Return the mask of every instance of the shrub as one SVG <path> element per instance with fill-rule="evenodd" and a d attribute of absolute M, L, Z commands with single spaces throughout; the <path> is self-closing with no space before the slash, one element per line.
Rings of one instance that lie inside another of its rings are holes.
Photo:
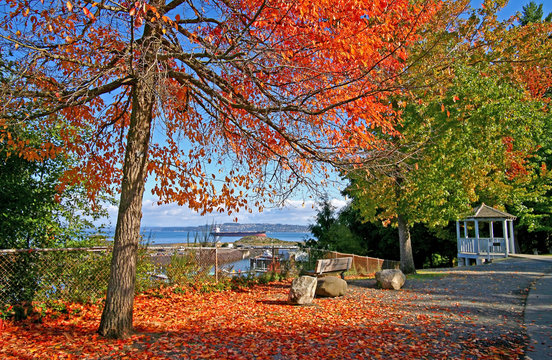
<path fill-rule="evenodd" d="M 166 268 L 166 274 L 168 278 L 170 284 L 185 284 L 193 282 L 199 273 L 201 268 L 197 262 L 196 257 L 192 253 L 178 254 L 175 253 L 171 258 L 170 264 Z"/>
<path fill-rule="evenodd" d="M 259 282 L 257 277 L 256 277 L 254 273 L 250 272 L 246 273 L 244 273 L 237 276 L 235 276 L 230 279 L 230 283 L 231 289 L 235 290 L 239 290 L 240 288 L 249 287 L 253 286 Z"/>
<path fill-rule="evenodd" d="M 0 304 L 0 319 L 3 320 L 13 317 L 15 315 L 15 311 L 13 306 L 12 305 L 4 304 Z"/>
<path fill-rule="evenodd" d="M 138 255 L 137 259 L 135 292 L 140 293 L 156 287 L 160 286 L 160 281 L 156 280 L 152 275 L 156 273 L 158 269 L 153 262 L 152 262 L 148 252 L 148 244 L 140 246 L 138 251 Z"/>
<path fill-rule="evenodd" d="M 262 274 L 258 277 L 258 282 L 261 284 L 265 284 L 276 281 L 279 281 L 283 278 L 278 272 L 274 271 L 269 271 Z"/>

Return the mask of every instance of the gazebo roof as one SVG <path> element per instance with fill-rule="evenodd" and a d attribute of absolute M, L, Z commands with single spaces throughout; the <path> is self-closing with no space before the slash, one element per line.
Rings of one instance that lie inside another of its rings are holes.
<path fill-rule="evenodd" d="M 475 220 L 496 219 L 504 219 L 513 220 L 517 218 L 514 215 L 495 209 L 482 203 L 481 205 L 474 210 L 474 214 L 468 217 L 464 220 Z"/>

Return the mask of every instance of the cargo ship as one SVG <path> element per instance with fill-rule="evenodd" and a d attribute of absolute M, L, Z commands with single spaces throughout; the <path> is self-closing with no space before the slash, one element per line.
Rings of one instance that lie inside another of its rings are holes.
<path fill-rule="evenodd" d="M 265 231 L 244 231 L 224 232 L 220 231 L 220 228 L 216 227 L 215 230 L 210 233 L 212 236 L 219 237 L 236 237 L 253 236 L 257 236 L 266 237 L 267 236 Z"/>

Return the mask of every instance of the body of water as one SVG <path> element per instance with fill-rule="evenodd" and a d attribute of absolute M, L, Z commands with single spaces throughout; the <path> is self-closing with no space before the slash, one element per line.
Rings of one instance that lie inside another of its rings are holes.
<path fill-rule="evenodd" d="M 205 237 L 205 233 L 197 232 L 166 230 L 162 228 L 154 228 L 150 229 L 146 228 L 141 231 L 142 238 L 150 245 L 188 243 L 193 244 L 196 237 L 201 242 Z M 266 232 L 267 237 L 290 242 L 290 245 L 295 245 L 295 243 L 304 241 L 313 235 L 307 232 Z M 220 266 L 228 271 L 237 273 L 250 271 L 250 260 L 247 258 L 238 261 L 222 265 Z M 224 243 L 231 243 L 240 239 L 242 237 L 220 237 L 219 240 Z M 114 229 L 103 233 L 109 238 L 113 239 L 114 233 Z M 208 241 L 213 241 L 212 235 Z"/>
<path fill-rule="evenodd" d="M 152 229 L 143 229 L 141 233 L 143 237 L 144 241 L 148 242 L 150 245 L 161 244 L 189 243 L 193 244 L 195 239 L 199 242 L 204 241 L 206 233 L 181 231 L 168 231 L 161 228 L 154 228 Z M 301 242 L 312 236 L 309 232 L 266 232 L 267 237 L 278 239 L 283 241 L 296 242 Z M 224 243 L 231 243 L 240 239 L 242 237 L 220 237 L 219 240 Z M 108 232 L 106 236 L 113 238 L 114 234 L 113 232 Z M 209 237 L 209 241 L 213 241 L 213 236 Z"/>

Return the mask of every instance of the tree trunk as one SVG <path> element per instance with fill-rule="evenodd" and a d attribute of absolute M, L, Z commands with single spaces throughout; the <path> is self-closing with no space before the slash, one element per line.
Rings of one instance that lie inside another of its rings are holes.
<path fill-rule="evenodd" d="M 144 28 L 141 45 L 142 55 L 135 63 L 131 72 L 135 79 L 132 90 L 132 107 L 125 154 L 120 200 L 111 265 L 111 269 L 106 298 L 98 333 L 106 337 L 123 339 L 130 336 L 133 331 L 133 309 L 135 290 L 137 254 L 139 244 L 143 194 L 147 175 L 149 147 L 153 117 L 153 108 L 155 100 L 155 91 L 157 79 L 157 68 L 156 59 L 160 45 L 160 41 L 158 37 L 160 32 L 159 25 L 148 23 Z M 161 1 L 151 0 L 151 4 L 157 7 Z"/>
<path fill-rule="evenodd" d="M 410 233 L 408 224 L 406 220 L 402 215 L 398 215 L 398 226 L 400 246 L 400 268 L 403 273 L 408 274 L 416 273 L 413 256 Z"/>
<path fill-rule="evenodd" d="M 123 169 L 123 177 L 117 223 L 115 233 L 111 270 L 106 299 L 98 332 L 104 336 L 112 338 L 125 338 L 131 335 L 133 330 L 132 323 L 135 286 L 137 251 L 139 243 L 143 196 L 147 171 L 149 143 L 152 121 L 152 110 L 154 99 L 152 87 L 154 80 L 153 76 L 147 76 L 143 79 L 138 80 L 133 89 L 132 108 L 127 144 Z"/>

